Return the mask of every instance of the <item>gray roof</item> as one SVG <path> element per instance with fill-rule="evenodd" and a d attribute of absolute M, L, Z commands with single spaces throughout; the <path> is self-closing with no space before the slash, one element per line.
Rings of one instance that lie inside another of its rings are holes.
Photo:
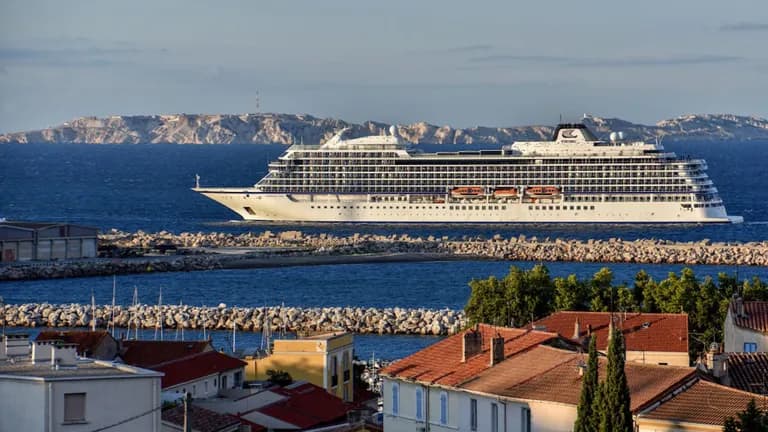
<path fill-rule="evenodd" d="M 52 368 L 49 362 L 34 363 L 28 360 L 12 362 L 0 362 L 0 379 L 68 380 L 75 379 L 94 379 L 110 377 L 119 378 L 133 378 L 162 377 L 162 373 L 125 365 L 102 361 L 88 360 L 77 360 L 77 367 L 61 367 L 57 369 Z"/>

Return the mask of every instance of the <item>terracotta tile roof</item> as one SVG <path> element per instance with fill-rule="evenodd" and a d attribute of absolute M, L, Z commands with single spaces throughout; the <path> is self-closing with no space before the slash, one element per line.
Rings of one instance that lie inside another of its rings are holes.
<path fill-rule="evenodd" d="M 614 313 L 615 325 L 623 330 L 627 351 L 688 352 L 688 318 L 686 314 L 626 313 Z M 575 330 L 575 323 L 578 318 L 580 325 L 580 339 L 588 336 L 588 327 L 597 337 L 598 350 L 606 351 L 608 343 L 608 332 L 611 313 L 607 312 L 596 312 L 562 311 L 532 323 L 535 328 L 542 327 L 544 331 L 555 332 L 566 338 L 573 338 Z"/>
<path fill-rule="evenodd" d="M 492 388 L 494 394 L 521 399 L 550 401 L 577 405 L 579 400 L 582 380 L 578 372 L 579 364 L 586 361 L 586 356 L 577 353 L 565 352 L 561 356 L 567 360 L 540 374 L 533 376 L 529 379 L 505 388 Z M 696 368 L 684 367 L 648 365 L 629 363 L 625 367 L 631 398 L 631 409 L 635 411 L 643 407 L 673 387 L 691 379 L 696 375 Z M 599 361 L 599 378 L 604 380 L 607 358 L 601 357 Z M 497 368 L 492 368 L 487 374 L 496 374 Z"/>
<path fill-rule="evenodd" d="M 759 353 L 729 353 L 726 363 L 726 369 L 730 380 L 730 386 L 745 391 L 761 394 L 768 394 L 768 353 L 763 352 Z"/>
<path fill-rule="evenodd" d="M 238 425 L 242 422 L 239 419 L 233 416 L 221 414 L 192 404 L 188 411 L 192 429 L 198 432 L 216 432 L 232 430 L 233 426 Z M 182 427 L 184 423 L 184 412 L 183 405 L 179 405 L 169 409 L 163 410 L 161 416 L 162 420 Z"/>
<path fill-rule="evenodd" d="M 337 397 L 330 394 L 324 389 L 309 383 L 299 383 L 269 391 L 285 396 L 286 398 L 255 410 L 263 414 L 294 425 L 301 429 L 311 428 L 333 424 L 340 421 L 346 420 L 346 415 L 351 406 Z"/>
<path fill-rule="evenodd" d="M 123 340 L 121 343 L 121 351 L 120 356 L 126 364 L 151 369 L 155 365 L 182 358 L 191 355 L 213 350 L 209 341 L 190 341 L 186 342 L 176 341 L 156 341 L 134 340 Z"/>
<path fill-rule="evenodd" d="M 53 340 L 61 340 L 67 343 L 72 343 L 77 344 L 77 353 L 81 356 L 91 356 L 99 347 L 103 343 L 111 341 L 117 346 L 117 343 L 107 331 L 79 331 L 75 330 L 65 331 L 46 330 L 39 333 L 36 340 L 40 341 Z"/>
<path fill-rule="evenodd" d="M 730 305 L 732 315 L 734 320 L 734 324 L 740 327 L 763 333 L 768 333 L 768 301 L 753 301 L 743 302 L 744 314 L 739 316 L 736 309 L 737 307 L 735 301 L 731 301 Z"/>
<path fill-rule="evenodd" d="M 722 425 L 725 418 L 731 416 L 736 417 L 737 413 L 744 410 L 751 399 L 755 398 L 759 405 L 759 398 L 753 394 L 703 380 L 699 380 L 689 388 L 641 414 L 640 419 L 644 418 L 674 422 L 683 422 L 714 425 Z"/>
<path fill-rule="evenodd" d="M 151 369 L 165 374 L 162 379 L 162 387 L 163 389 L 210 375 L 244 367 L 247 363 L 238 359 L 216 351 L 208 351 L 201 353 L 192 355 L 177 360 L 173 360 L 153 366 Z"/>
<path fill-rule="evenodd" d="M 477 375 L 490 367 L 490 339 L 497 334 L 504 336 L 504 357 L 508 358 L 513 355 L 558 338 L 557 334 L 526 329 L 514 329 L 480 324 L 478 330 L 481 335 L 482 348 L 480 353 L 468 358 L 466 362 L 462 362 L 463 340 L 464 334 L 474 330 L 470 329 L 449 337 L 388 366 L 380 372 L 384 375 L 406 379 L 411 379 L 426 383 L 432 383 L 450 386 L 455 386 Z"/>

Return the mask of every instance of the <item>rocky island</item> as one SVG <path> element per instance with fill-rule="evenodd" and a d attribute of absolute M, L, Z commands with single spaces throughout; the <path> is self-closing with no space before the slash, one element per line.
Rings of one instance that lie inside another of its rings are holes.
<path fill-rule="evenodd" d="M 389 124 L 370 120 L 359 124 L 331 118 L 318 118 L 310 115 L 260 113 L 256 114 L 183 114 L 138 116 L 82 117 L 60 125 L 39 130 L 4 134 L 0 134 L 0 143 L 67 143 L 112 144 L 166 143 L 177 144 L 269 144 L 322 143 L 343 128 L 349 128 L 352 137 L 374 134 L 389 128 Z M 648 140 L 659 138 L 678 141 L 768 140 L 768 119 L 751 116 L 740 116 L 728 114 L 704 114 L 700 115 L 686 115 L 660 121 L 654 125 L 643 125 L 619 119 L 585 115 L 583 122 L 600 137 L 607 137 L 611 131 L 623 131 L 628 138 Z M 399 135 L 411 143 L 440 144 L 508 144 L 518 140 L 548 140 L 554 129 L 550 126 L 483 127 L 459 128 L 418 122 L 406 125 L 397 125 Z"/>

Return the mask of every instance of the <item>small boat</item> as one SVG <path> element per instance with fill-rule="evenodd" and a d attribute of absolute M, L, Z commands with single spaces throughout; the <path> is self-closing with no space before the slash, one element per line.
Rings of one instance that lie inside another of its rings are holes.
<path fill-rule="evenodd" d="M 560 195 L 560 191 L 559 188 L 552 186 L 533 186 L 526 188 L 525 192 L 528 196 L 535 197 L 552 197 Z"/>
<path fill-rule="evenodd" d="M 451 190 L 451 197 L 475 197 L 484 195 L 484 191 L 482 187 L 474 186 L 467 187 L 456 187 Z"/>
<path fill-rule="evenodd" d="M 519 191 L 515 188 L 498 188 L 494 190 L 493 195 L 494 197 L 498 198 L 517 197 Z"/>

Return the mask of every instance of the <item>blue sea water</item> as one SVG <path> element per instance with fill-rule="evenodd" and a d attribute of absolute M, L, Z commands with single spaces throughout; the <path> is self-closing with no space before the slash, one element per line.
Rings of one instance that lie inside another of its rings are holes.
<path fill-rule="evenodd" d="M 720 191 L 729 214 L 745 216 L 744 225 L 544 225 L 522 224 L 494 225 L 401 225 L 367 224 L 286 225 L 232 221 L 237 215 L 190 190 L 198 173 L 204 186 L 250 186 L 265 174 L 266 165 L 284 150 L 284 146 L 261 145 L 64 145 L 58 144 L 0 145 L 0 217 L 19 220 L 66 221 L 109 229 L 182 232 L 193 231 L 259 232 L 265 230 L 298 229 L 308 232 L 332 232 L 340 236 L 357 232 L 447 236 L 482 235 L 526 236 L 572 238 L 660 238 L 681 241 L 768 241 L 768 178 L 764 170 L 768 163 L 768 143 L 669 143 L 667 149 L 708 160 L 709 174 Z M 468 280 L 492 275 L 503 276 L 511 264 L 529 267 L 534 263 L 461 261 L 451 262 L 362 264 L 130 275 L 118 277 L 118 303 L 129 304 L 135 285 L 143 303 L 155 303 L 161 286 L 165 303 L 253 306 L 273 305 L 302 306 L 350 306 L 462 308 L 469 293 Z M 0 293 L 7 303 L 42 302 L 60 303 L 89 302 L 92 289 L 98 303 L 110 303 L 112 278 L 73 279 L 0 283 Z M 359 338 L 358 354 L 365 358 L 373 350 L 387 358 L 399 357 L 430 343 L 435 339 L 367 336 Z M 631 283 L 634 274 L 642 268 L 658 279 L 683 267 L 678 265 L 609 264 L 619 282 Z M 758 276 L 768 280 L 768 267 L 695 266 L 699 277 L 738 272 L 740 277 Z M 605 265 L 597 263 L 547 263 L 555 277 L 572 273 L 586 278 Z M 457 149 L 453 146 L 425 146 L 425 150 Z M 257 334 L 243 336 L 257 342 Z"/>

